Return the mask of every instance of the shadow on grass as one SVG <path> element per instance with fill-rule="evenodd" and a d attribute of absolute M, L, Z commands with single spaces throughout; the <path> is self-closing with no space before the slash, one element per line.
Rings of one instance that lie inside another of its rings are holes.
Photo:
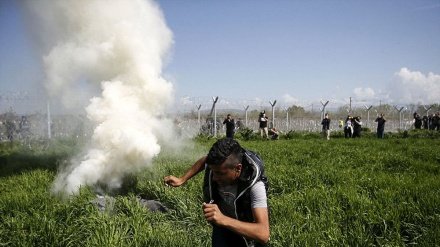
<path fill-rule="evenodd" d="M 20 173 L 37 169 L 42 169 L 51 171 L 56 172 L 57 166 L 57 161 L 63 156 L 51 155 L 40 155 L 17 153 L 12 153 L 12 154 L 0 156 L 0 177 L 5 177 Z"/>
<path fill-rule="evenodd" d="M 60 140 L 51 140 L 49 147 L 43 150 L 39 149 L 30 149 L 24 146 L 18 141 L 12 144 L 9 142 L 0 142 L 0 178 L 4 178 L 24 173 L 35 170 L 45 170 L 56 174 L 61 166 L 62 168 L 68 160 L 77 153 L 79 145 L 68 139 Z M 109 188 L 104 184 L 97 183 L 94 187 L 95 193 L 114 196 L 119 195 L 139 194 L 141 192 L 137 189 L 138 179 L 136 175 L 127 174 L 123 177 L 121 187 L 117 189 L 113 189 Z"/>
<path fill-rule="evenodd" d="M 68 153 L 44 152 L 36 152 L 31 150 L 27 150 L 20 147 L 18 143 L 11 146 L 10 143 L 0 143 L 0 177 L 7 177 L 12 175 L 19 174 L 24 172 L 38 169 L 42 169 L 50 171 L 56 172 L 59 161 L 68 158 Z"/>

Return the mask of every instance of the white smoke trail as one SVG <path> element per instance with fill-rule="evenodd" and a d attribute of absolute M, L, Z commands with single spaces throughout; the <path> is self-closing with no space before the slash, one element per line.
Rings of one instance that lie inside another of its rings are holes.
<path fill-rule="evenodd" d="M 101 88 L 101 95 L 91 99 L 86 111 L 95 128 L 90 149 L 80 162 L 73 161 L 69 170 L 59 173 L 53 187 L 53 191 L 71 194 L 77 193 L 81 186 L 103 183 L 110 188 L 117 188 L 125 174 L 136 172 L 151 162 L 152 158 L 160 152 L 159 139 L 165 138 L 164 134 L 171 132 L 171 122 L 161 117 L 165 107 L 172 103 L 172 85 L 161 78 L 162 60 L 172 43 L 172 33 L 167 27 L 160 9 L 156 3 L 146 0 L 78 0 L 66 1 L 41 0 L 27 2 L 27 6 L 38 15 L 41 25 L 39 31 L 47 52 L 43 59 L 47 77 L 46 87 L 51 96 L 60 96 L 65 107 L 74 105 L 79 95 L 84 94 L 82 85 L 89 83 L 87 90 L 91 88 Z"/>

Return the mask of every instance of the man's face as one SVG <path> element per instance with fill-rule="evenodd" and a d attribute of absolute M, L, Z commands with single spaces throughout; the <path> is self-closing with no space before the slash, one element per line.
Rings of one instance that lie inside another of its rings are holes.
<path fill-rule="evenodd" d="M 242 166 L 241 164 L 237 164 L 236 163 L 235 168 L 227 168 L 225 163 L 229 161 L 225 161 L 223 164 L 219 165 L 208 165 L 211 170 L 212 170 L 213 174 L 213 181 L 215 181 L 220 187 L 224 187 L 235 183 L 239 177 L 241 172 Z"/>

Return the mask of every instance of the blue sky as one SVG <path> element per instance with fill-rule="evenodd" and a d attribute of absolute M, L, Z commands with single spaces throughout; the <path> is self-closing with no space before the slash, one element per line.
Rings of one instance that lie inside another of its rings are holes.
<path fill-rule="evenodd" d="M 419 72 L 427 78 L 430 72 L 440 75 L 440 1 L 234 1 L 172 1 L 164 0 L 159 2 L 163 10 L 168 24 L 175 36 L 175 44 L 171 62 L 165 69 L 165 73 L 169 74 L 174 78 L 178 92 L 182 95 L 214 95 L 219 94 L 225 97 L 250 99 L 255 97 L 272 99 L 321 100 L 339 100 L 359 96 L 354 92 L 370 94 L 361 99 L 398 101 L 401 95 L 392 95 L 392 88 L 398 79 L 395 74 L 406 68 L 411 72 Z M 435 83 L 438 94 L 440 83 L 437 78 Z"/>
<path fill-rule="evenodd" d="M 237 1 L 228 0 L 216 1 L 188 0 L 184 1 L 158 0 L 167 24 L 174 36 L 174 44 L 168 54 L 162 75 L 173 84 L 176 100 L 186 96 L 190 101 L 194 98 L 208 98 L 215 96 L 228 99 L 260 100 L 278 100 L 282 105 L 302 104 L 319 100 L 344 103 L 351 97 L 356 102 L 402 104 L 419 103 L 426 104 L 439 103 L 440 87 L 440 0 L 398 1 L 332 1 L 245 0 Z M 40 57 L 28 29 L 21 19 L 24 13 L 14 0 L 0 0 L 0 91 L 25 91 L 42 93 L 42 83 L 44 79 Z"/>

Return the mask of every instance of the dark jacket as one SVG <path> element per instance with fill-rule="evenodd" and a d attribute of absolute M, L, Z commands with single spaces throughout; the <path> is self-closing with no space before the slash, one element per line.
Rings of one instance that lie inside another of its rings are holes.
<path fill-rule="evenodd" d="M 251 205 L 250 190 L 252 186 L 260 180 L 264 182 L 266 187 L 266 192 L 268 189 L 267 176 L 265 175 L 261 160 L 260 159 L 261 165 L 258 164 L 251 157 L 250 151 L 243 150 L 244 154 L 242 162 L 242 171 L 239 178 L 237 192 L 237 196 L 234 202 L 235 208 L 235 219 L 246 222 L 254 222 Z M 218 192 L 218 184 L 212 181 L 212 172 L 206 163 L 205 166 L 205 174 L 203 188 L 203 193 L 204 201 L 207 203 L 211 201 L 217 202 L 221 200 L 221 196 Z M 259 243 L 252 243 L 256 245 L 249 245 L 250 241 L 244 238 L 248 246 L 266 246 Z"/>
<path fill-rule="evenodd" d="M 375 121 L 376 122 L 378 123 L 377 127 L 377 131 L 384 131 L 386 119 L 382 117 L 377 117 Z"/>
<path fill-rule="evenodd" d="M 265 117 L 260 116 L 258 120 L 259 124 L 259 128 L 265 128 L 267 127 L 268 119 L 269 118 Z"/>
<path fill-rule="evenodd" d="M 322 129 L 325 130 L 329 130 L 330 128 L 330 124 L 331 120 L 328 118 L 324 118 L 321 123 L 322 125 Z"/>
<path fill-rule="evenodd" d="M 235 123 L 234 119 L 230 119 L 229 122 L 226 118 L 223 122 L 223 124 L 226 124 L 226 132 L 234 132 L 235 128 Z"/>

